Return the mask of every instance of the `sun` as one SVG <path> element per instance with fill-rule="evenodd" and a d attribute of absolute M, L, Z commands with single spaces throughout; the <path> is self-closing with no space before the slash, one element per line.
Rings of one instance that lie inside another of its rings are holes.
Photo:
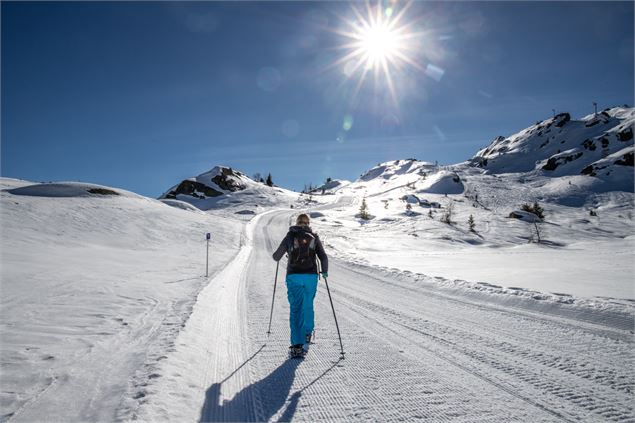
<path fill-rule="evenodd" d="M 333 66 L 342 65 L 347 78 L 358 78 L 355 90 L 357 94 L 369 74 L 373 75 L 375 84 L 387 87 L 394 101 L 397 102 L 396 85 L 395 77 L 398 71 L 407 66 L 412 66 L 423 71 L 422 67 L 415 59 L 420 45 L 417 41 L 421 34 L 413 29 L 413 24 L 404 22 L 406 11 L 412 3 L 408 3 L 396 13 L 397 4 L 394 0 L 390 3 L 394 6 L 386 7 L 381 1 L 374 5 L 368 2 L 364 3 L 365 7 L 361 11 L 353 5 L 353 19 L 344 19 L 343 29 L 335 31 L 347 40 L 340 46 L 345 53 L 336 60 Z"/>
<path fill-rule="evenodd" d="M 393 61 L 397 53 L 400 49 L 399 37 L 397 33 L 390 28 L 386 23 L 379 23 L 362 29 L 358 34 L 359 38 L 358 47 L 359 51 L 363 56 L 366 63 L 372 67 L 380 64 L 386 61 Z"/>

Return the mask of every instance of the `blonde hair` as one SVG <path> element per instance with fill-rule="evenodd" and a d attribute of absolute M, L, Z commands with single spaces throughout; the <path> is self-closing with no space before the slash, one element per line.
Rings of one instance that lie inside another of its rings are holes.
<path fill-rule="evenodd" d="M 298 215 L 296 219 L 296 224 L 298 224 L 301 219 L 307 219 L 305 220 L 310 221 L 310 219 L 308 215 L 303 213 L 303 214 Z"/>

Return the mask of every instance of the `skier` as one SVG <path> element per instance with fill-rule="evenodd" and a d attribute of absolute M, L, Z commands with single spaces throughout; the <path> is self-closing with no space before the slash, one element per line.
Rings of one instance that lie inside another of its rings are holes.
<path fill-rule="evenodd" d="M 273 259 L 279 261 L 286 252 L 288 257 L 286 282 L 288 299 L 290 306 L 290 316 L 289 321 L 291 332 L 291 344 L 289 351 L 289 357 L 303 357 L 306 352 L 304 346 L 308 349 L 313 334 L 314 324 L 314 318 L 313 301 L 316 293 L 318 280 L 318 267 L 316 261 L 316 254 L 322 264 L 321 275 L 328 278 L 328 259 L 318 235 L 311 230 L 309 216 L 301 213 L 296 220 L 296 226 L 291 226 L 287 234 L 273 255 Z"/>

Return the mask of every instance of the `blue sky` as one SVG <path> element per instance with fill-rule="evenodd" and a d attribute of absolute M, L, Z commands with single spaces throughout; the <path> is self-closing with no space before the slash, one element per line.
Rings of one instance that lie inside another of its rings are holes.
<path fill-rule="evenodd" d="M 508 135 L 552 114 L 552 108 L 580 117 L 593 111 L 593 100 L 602 108 L 626 103 L 633 106 L 633 2 L 416 2 L 402 14 L 408 46 L 406 54 L 417 66 L 401 61 L 388 62 L 394 97 L 382 72 L 374 79 L 372 69 L 356 91 L 362 71 L 351 72 L 353 61 L 332 65 L 352 50 L 342 47 L 351 40 L 340 33 L 355 17 L 352 4 L 324 2 L 180 2 L 2 2 L 2 126 L 1 175 L 38 181 L 81 180 L 123 188 L 154 197 L 181 180 L 223 163 L 250 174 L 271 172 L 275 183 L 295 190 L 328 177 L 352 179 L 379 162 L 410 157 L 443 163 L 463 162 L 498 135 Z M 383 2 L 382 11 L 390 7 L 395 18 L 407 3 Z M 363 2 L 354 4 L 364 17 Z"/>

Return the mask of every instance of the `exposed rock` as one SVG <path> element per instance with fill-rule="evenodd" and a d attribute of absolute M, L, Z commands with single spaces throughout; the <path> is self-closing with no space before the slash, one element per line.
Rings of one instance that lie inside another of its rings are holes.
<path fill-rule="evenodd" d="M 565 112 L 557 115 L 553 118 L 556 127 L 560 127 L 564 126 L 567 122 L 569 122 L 571 118 L 569 113 Z"/>
<path fill-rule="evenodd" d="M 165 198 L 176 199 L 178 194 L 189 195 L 197 198 L 216 197 L 222 195 L 223 193 L 212 188 L 199 182 L 190 180 L 184 180 L 174 189 L 164 196 Z"/>
<path fill-rule="evenodd" d="M 212 178 L 211 181 L 218 185 L 221 189 L 226 190 L 233 192 L 245 189 L 245 185 L 241 184 L 237 182 L 232 178 L 227 177 L 237 177 L 243 175 L 239 172 L 235 171 L 231 168 L 220 167 L 220 173 Z"/>
<path fill-rule="evenodd" d="M 614 164 L 619 165 L 634 167 L 634 155 L 633 151 L 628 153 L 624 154 L 621 158 L 615 161 Z"/>
<path fill-rule="evenodd" d="M 120 195 L 120 194 L 112 190 L 101 188 L 91 188 L 87 190 L 87 191 L 92 194 L 103 195 Z"/>
<path fill-rule="evenodd" d="M 538 216 L 533 213 L 525 211 L 517 210 L 511 212 L 508 216 L 508 218 L 513 218 L 521 220 L 532 223 L 536 222 L 538 223 L 543 221 Z"/>
<path fill-rule="evenodd" d="M 597 147 L 594 141 L 590 139 L 586 139 L 582 144 L 583 147 L 588 150 L 592 151 L 596 150 Z"/>
<path fill-rule="evenodd" d="M 602 146 L 602 148 L 607 148 L 609 145 L 609 139 L 607 137 L 603 136 L 598 140 L 601 142 Z"/>
<path fill-rule="evenodd" d="M 624 142 L 629 141 L 633 139 L 633 129 L 632 127 L 628 127 L 617 133 L 617 136 L 618 140 Z"/>
<path fill-rule="evenodd" d="M 575 160 L 581 157 L 584 154 L 581 152 L 576 152 L 576 153 L 564 156 L 552 157 L 548 159 L 546 164 L 541 168 L 545 170 L 551 171 L 555 170 L 558 166 Z"/>

